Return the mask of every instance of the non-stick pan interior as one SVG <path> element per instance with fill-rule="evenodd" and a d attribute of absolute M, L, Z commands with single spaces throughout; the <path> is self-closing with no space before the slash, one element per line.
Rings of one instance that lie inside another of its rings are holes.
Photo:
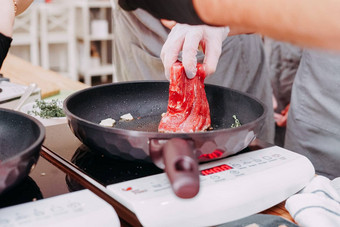
<path fill-rule="evenodd" d="M 103 85 L 83 91 L 70 98 L 67 102 L 67 110 L 74 115 L 92 123 L 98 123 L 102 120 L 108 118 L 114 118 L 117 122 L 114 128 L 120 128 L 130 130 L 157 132 L 158 125 L 161 119 L 161 115 L 166 112 L 168 102 L 169 82 L 135 82 L 133 83 L 127 83 Z M 264 114 L 264 107 L 257 101 L 242 93 L 219 86 L 210 85 L 206 85 L 206 92 L 210 108 L 212 124 L 214 130 L 229 128 L 234 122 L 233 115 L 236 115 L 243 125 L 244 124 L 254 121 Z M 119 121 L 121 115 L 129 113 L 134 117 L 134 121 Z"/>
<path fill-rule="evenodd" d="M 0 161 L 2 162 L 26 150 L 40 139 L 42 143 L 44 135 L 44 130 L 41 129 L 39 125 L 29 117 L 17 112 L 4 109 L 0 109 Z"/>

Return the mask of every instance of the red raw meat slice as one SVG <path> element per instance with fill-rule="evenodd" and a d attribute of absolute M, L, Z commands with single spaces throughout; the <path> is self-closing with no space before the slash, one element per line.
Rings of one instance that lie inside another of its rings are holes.
<path fill-rule="evenodd" d="M 188 79 L 183 66 L 181 62 L 177 62 L 172 65 L 170 76 L 169 97 L 167 111 L 161 120 L 158 129 L 159 132 L 195 132 L 207 130 L 211 124 L 209 104 L 208 103 L 204 87 L 204 82 L 206 75 L 202 64 L 197 64 L 197 71 L 196 76 L 192 79 Z"/>

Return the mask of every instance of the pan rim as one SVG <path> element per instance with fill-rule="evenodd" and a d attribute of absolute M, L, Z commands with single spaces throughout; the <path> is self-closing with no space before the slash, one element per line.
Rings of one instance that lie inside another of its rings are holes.
<path fill-rule="evenodd" d="M 67 107 L 68 102 L 74 97 L 81 93 L 96 89 L 99 89 L 103 87 L 107 87 L 111 86 L 128 84 L 145 83 L 170 83 L 166 80 L 152 80 L 142 81 L 136 80 L 138 81 L 130 81 L 116 82 L 108 84 L 97 85 L 77 91 L 73 93 L 66 98 L 63 103 L 63 108 L 69 123 L 71 117 L 72 118 L 80 122 L 86 123 L 89 127 L 93 128 L 97 128 L 99 127 L 106 132 L 110 132 L 121 135 L 125 135 L 132 136 L 135 132 L 139 136 L 145 136 L 149 138 L 162 138 L 166 139 L 175 137 L 188 138 L 193 136 L 197 137 L 202 136 L 212 135 L 226 131 L 233 131 L 237 132 L 243 130 L 251 125 L 255 125 L 259 122 L 263 120 L 267 114 L 268 108 L 262 101 L 255 97 L 247 93 L 223 86 L 206 83 L 205 82 L 205 86 L 214 87 L 225 89 L 241 94 L 250 98 L 254 100 L 260 104 L 263 109 L 263 113 L 255 120 L 235 128 L 226 128 L 213 130 L 209 131 L 199 132 L 189 132 L 185 133 L 181 132 L 167 133 L 130 130 L 112 127 L 106 127 L 79 117 L 72 113 Z"/>
<path fill-rule="evenodd" d="M 39 135 L 38 137 L 31 145 L 24 149 L 18 152 L 13 156 L 7 159 L 1 161 L 0 165 L 6 164 L 6 163 L 16 159 L 26 154 L 30 154 L 30 153 L 34 152 L 35 148 L 39 147 L 43 142 L 45 138 L 46 130 L 42 123 L 40 121 L 29 115 L 21 112 L 5 108 L 0 108 L 0 112 L 7 112 L 13 114 L 19 115 L 25 118 L 27 118 L 31 121 L 38 126 L 39 130 Z M 40 147 L 39 152 L 40 152 L 41 148 Z"/>

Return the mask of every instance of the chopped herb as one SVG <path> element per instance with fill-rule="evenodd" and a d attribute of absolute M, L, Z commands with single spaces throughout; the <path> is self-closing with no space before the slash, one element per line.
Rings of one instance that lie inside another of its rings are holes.
<path fill-rule="evenodd" d="M 60 106 L 60 102 L 59 104 L 58 100 L 52 100 L 47 102 L 43 100 L 35 100 L 36 104 L 33 105 L 33 109 L 32 111 L 28 111 L 28 114 L 39 116 L 46 119 L 56 117 L 65 117 L 65 114 L 63 110 Z"/>
<path fill-rule="evenodd" d="M 237 117 L 236 116 L 236 115 L 231 116 L 234 118 L 235 124 L 234 122 L 231 126 L 231 128 L 235 128 L 241 126 L 241 124 Z"/>

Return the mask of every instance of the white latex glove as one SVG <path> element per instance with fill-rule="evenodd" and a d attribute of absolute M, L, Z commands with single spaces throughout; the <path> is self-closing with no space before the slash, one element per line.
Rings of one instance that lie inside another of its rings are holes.
<path fill-rule="evenodd" d="M 227 37 L 230 31 L 229 27 L 213 27 L 205 25 L 192 26 L 190 25 L 177 23 L 172 29 L 161 51 L 161 58 L 164 65 L 166 78 L 169 79 L 170 75 L 170 69 L 173 63 L 177 61 L 180 51 L 182 51 L 182 61 L 187 77 L 191 79 L 196 75 L 197 58 L 196 57 L 200 43 L 205 54 L 203 65 L 207 76 L 215 72 L 222 49 L 222 43 Z"/>

